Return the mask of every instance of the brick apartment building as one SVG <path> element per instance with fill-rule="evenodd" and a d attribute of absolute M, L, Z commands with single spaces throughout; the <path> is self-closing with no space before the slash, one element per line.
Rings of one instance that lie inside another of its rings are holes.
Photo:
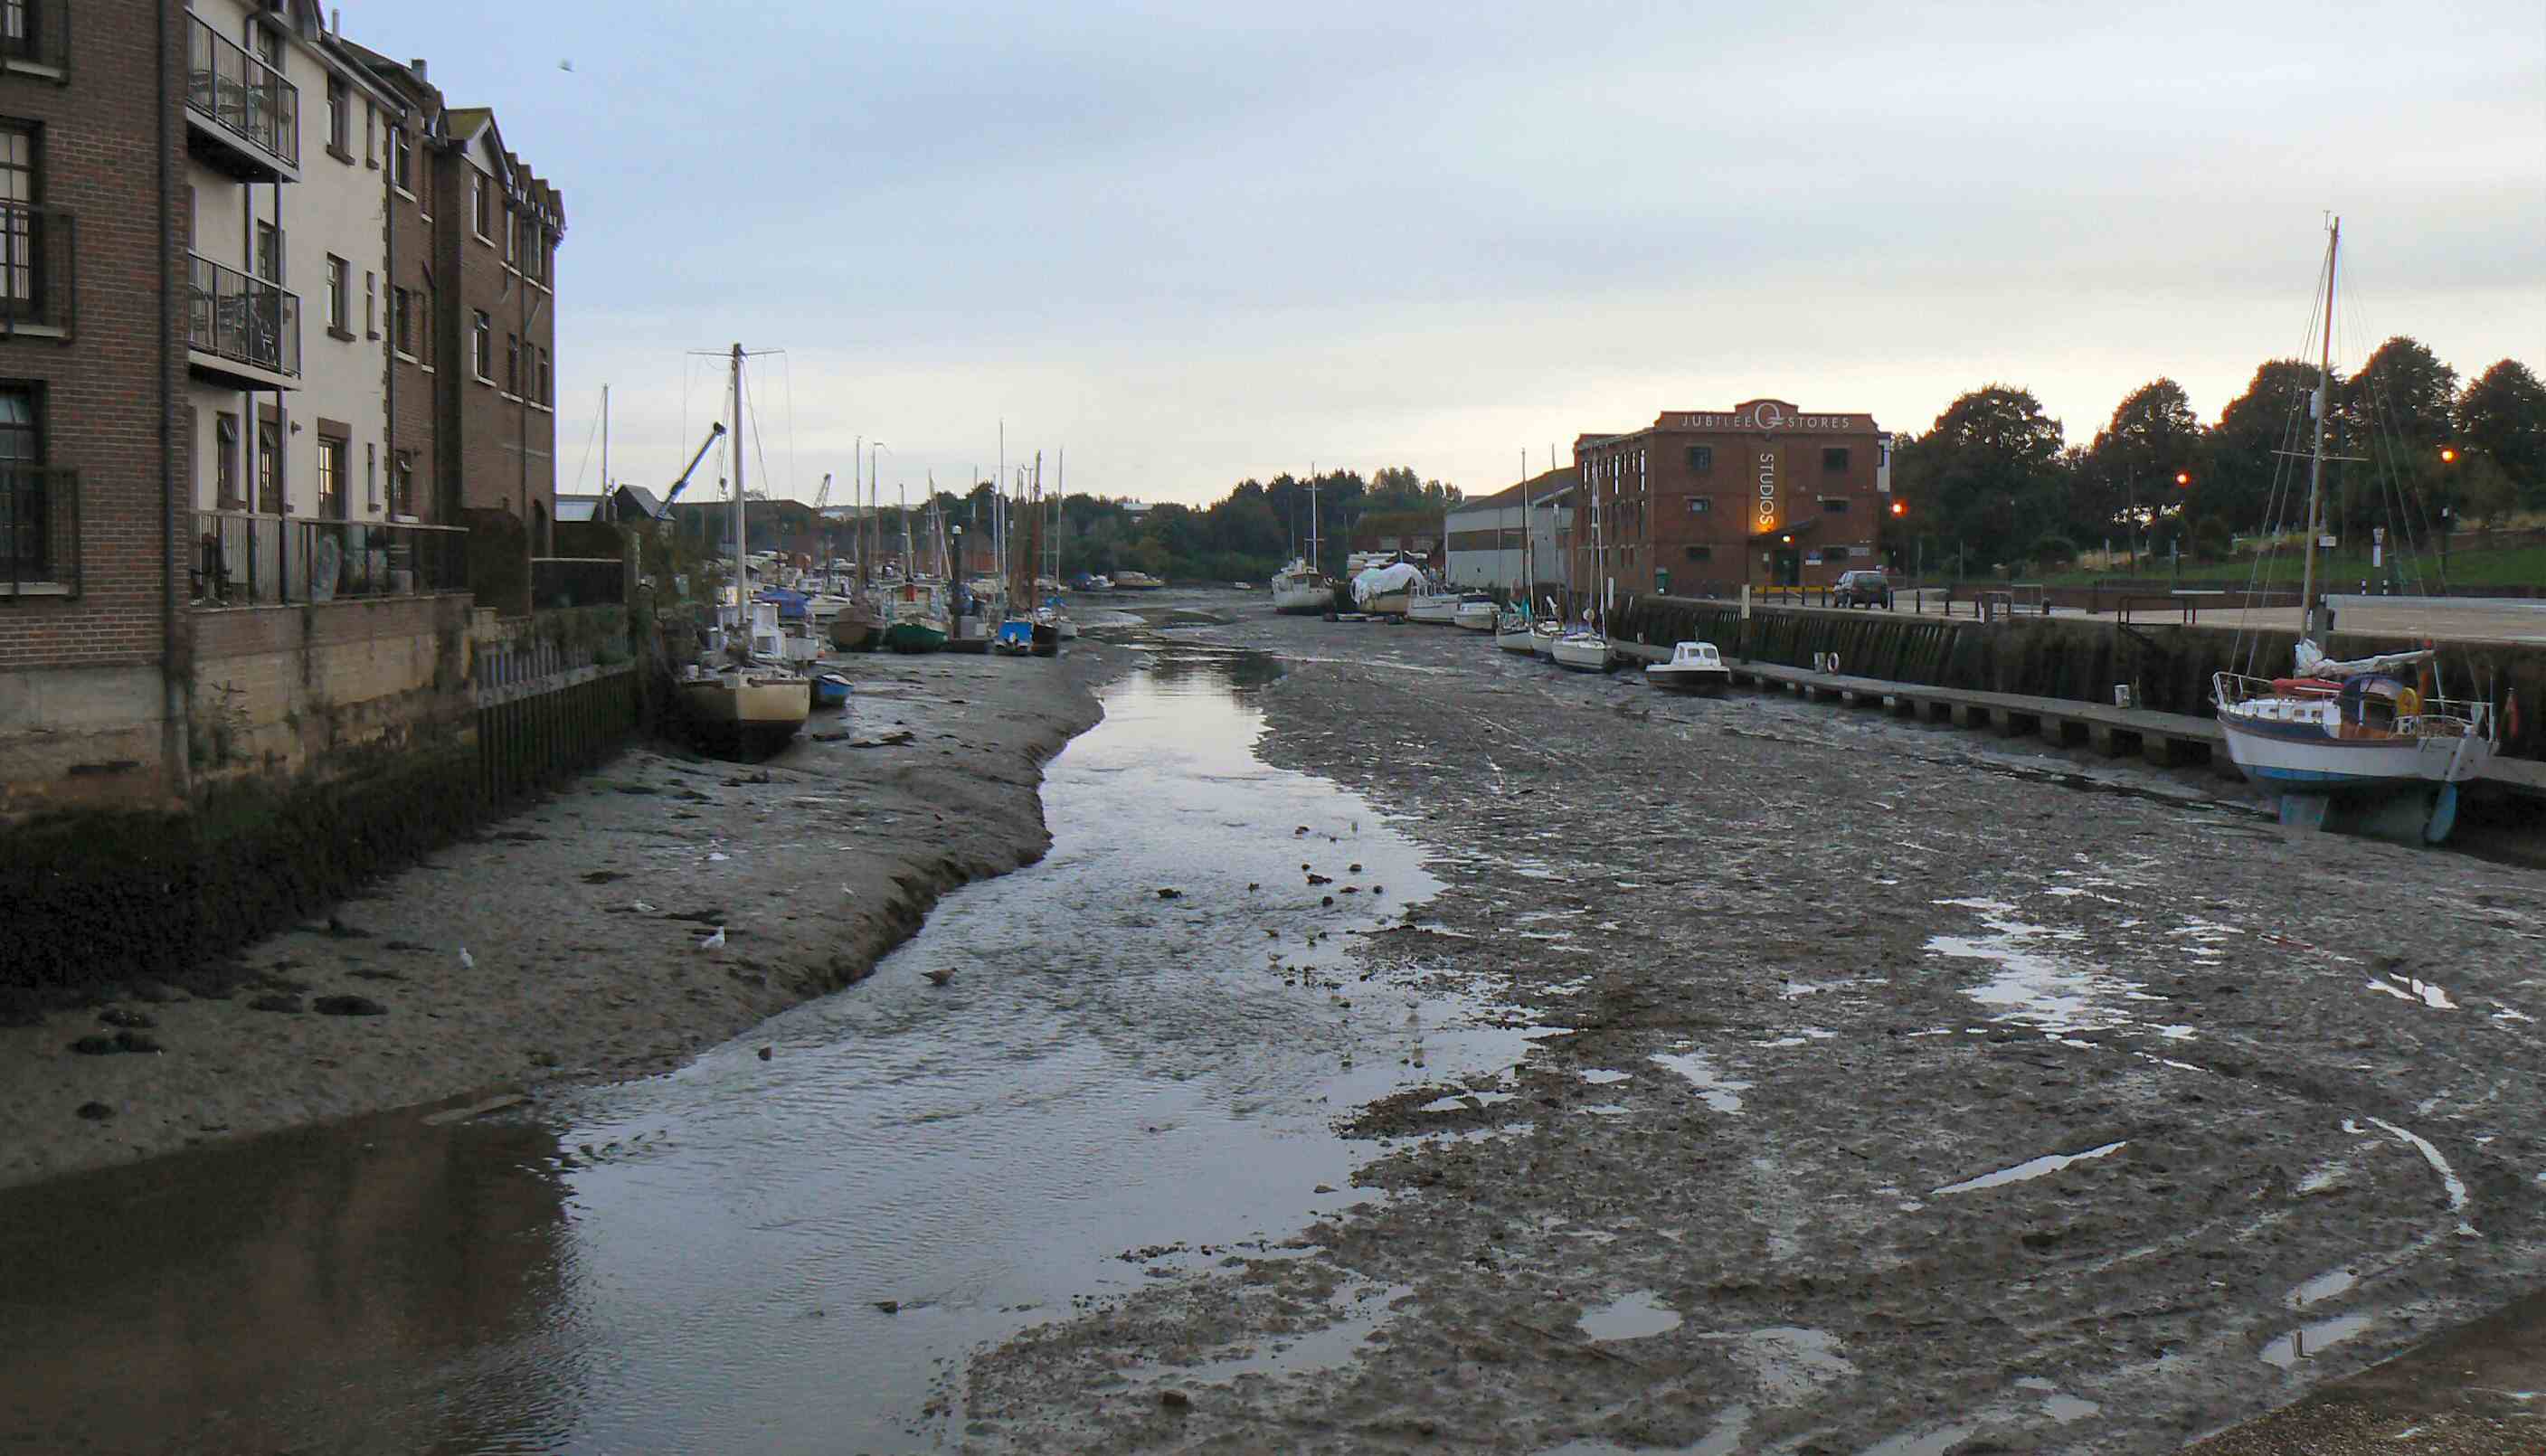
<path fill-rule="evenodd" d="M 0 0 L 0 819 L 59 804 L 172 804 L 186 797 L 205 723 L 194 674 L 199 658 L 284 632 L 238 614 L 357 599 L 467 592 L 479 574 L 524 588 L 495 600 L 526 608 L 531 556 L 553 520 L 553 250 L 564 228 L 560 198 L 500 145 L 491 113 L 447 111 L 418 63 L 394 64 L 334 35 L 316 0 Z M 473 550 L 463 509 L 481 506 L 510 520 L 518 567 Z M 402 150 L 452 178 L 435 212 L 398 160 Z M 396 346 L 439 334 L 445 347 L 422 356 Z M 482 352 L 459 352 L 480 312 Z M 481 367 L 436 372 L 435 354 Z"/>
<path fill-rule="evenodd" d="M 1609 578 L 1617 592 L 1729 593 L 1749 586 L 1824 585 L 1850 568 L 1876 563 L 1878 532 L 1890 503 L 1890 435 L 1865 413 L 1808 413 L 1785 401 L 1760 399 L 1723 411 L 1665 411 L 1642 431 L 1577 437 L 1573 449 L 1582 505 L 1598 511 L 1599 559 L 1594 570 L 1590 517 L 1578 511 L 1571 548 L 1584 557 L 1586 584 Z"/>

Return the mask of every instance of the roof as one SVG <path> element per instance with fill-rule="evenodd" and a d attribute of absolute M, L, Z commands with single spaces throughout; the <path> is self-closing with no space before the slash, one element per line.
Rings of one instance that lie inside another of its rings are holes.
<path fill-rule="evenodd" d="M 1566 467 L 1550 471 L 1484 497 L 1465 500 L 1450 510 L 1452 515 L 1483 508 L 1499 508 L 1522 505 L 1526 503 L 1549 504 L 1570 491 L 1577 479 L 1573 468 Z"/>
<path fill-rule="evenodd" d="M 624 483 L 613 492 L 621 504 L 623 514 L 636 513 L 647 519 L 659 518 L 663 512 L 663 503 L 646 487 Z"/>

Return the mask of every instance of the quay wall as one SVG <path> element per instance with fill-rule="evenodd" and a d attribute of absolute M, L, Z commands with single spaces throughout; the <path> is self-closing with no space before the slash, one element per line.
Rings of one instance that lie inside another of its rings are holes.
<path fill-rule="evenodd" d="M 2253 669 L 2263 677 L 2287 672 L 2297 634 L 2036 617 L 1982 622 L 1876 610 L 1753 606 L 1746 620 L 1739 603 L 1647 595 L 1629 599 L 1612 628 L 1619 639 L 1662 647 L 1687 639 L 1713 642 L 1730 657 L 1809 668 L 1817 653 L 1836 653 L 1844 673 L 1911 683 L 2112 705 L 2115 685 L 2128 684 L 2142 708 L 2188 715 L 2207 713 L 2213 673 Z M 2504 717 L 2504 756 L 2546 759 L 2546 647 L 2510 642 L 2450 642 L 2441 659 L 2446 696 L 2490 700 Z M 2330 652 L 2345 657 L 2415 649 L 2418 640 L 2337 632 L 2326 642 Z"/>

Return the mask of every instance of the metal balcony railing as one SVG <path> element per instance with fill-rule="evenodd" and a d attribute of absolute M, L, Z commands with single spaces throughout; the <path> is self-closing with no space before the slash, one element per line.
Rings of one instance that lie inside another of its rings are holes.
<path fill-rule="evenodd" d="M 196 511 L 197 548 L 191 573 L 193 603 L 204 608 L 321 603 L 467 590 L 467 532 L 465 528 L 257 515 L 233 511 Z"/>
<path fill-rule="evenodd" d="M 189 346 L 226 360 L 297 378 L 300 371 L 299 299 L 283 288 L 198 256 L 190 257 Z"/>
<path fill-rule="evenodd" d="M 273 67 L 197 17 L 189 17 L 189 106 L 223 129 L 297 169 L 299 160 L 298 90 Z"/>
<path fill-rule="evenodd" d="M 73 469 L 0 463 L 0 590 L 13 597 L 32 587 L 61 590 L 76 595 L 80 588 L 80 502 L 77 473 Z"/>
<path fill-rule="evenodd" d="M 69 332 L 73 322 L 76 257 L 75 219 L 67 213 L 25 204 L 0 202 L 0 336 L 33 326 Z"/>
<path fill-rule="evenodd" d="M 69 0 L 0 0 L 0 61 L 66 71 L 68 59 Z"/>

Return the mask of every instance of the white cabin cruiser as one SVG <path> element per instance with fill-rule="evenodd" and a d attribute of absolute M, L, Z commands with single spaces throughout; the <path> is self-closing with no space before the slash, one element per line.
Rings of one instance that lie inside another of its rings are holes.
<path fill-rule="evenodd" d="M 1702 642 L 1680 642 L 1675 644 L 1671 658 L 1665 662 L 1648 665 L 1645 670 L 1648 684 L 1668 690 L 1719 695 L 1730 685 L 1731 675 L 1714 643 Z"/>

